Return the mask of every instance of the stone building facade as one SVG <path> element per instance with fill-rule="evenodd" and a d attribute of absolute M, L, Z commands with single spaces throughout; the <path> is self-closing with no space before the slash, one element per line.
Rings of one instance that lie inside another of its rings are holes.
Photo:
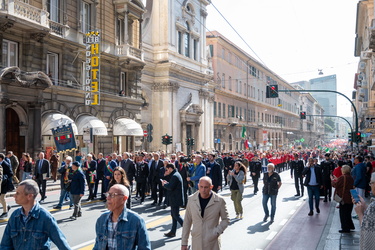
<path fill-rule="evenodd" d="M 213 103 L 214 95 L 212 81 L 212 71 L 208 65 L 205 32 L 205 21 L 207 16 L 206 7 L 210 1 L 200 0 L 170 1 L 165 0 L 153 0 L 146 3 L 146 12 L 144 17 L 143 36 L 143 46 L 146 64 L 142 76 L 142 85 L 143 95 L 149 104 L 146 109 L 142 109 L 142 126 L 152 125 L 152 131 L 149 131 L 149 139 L 145 144 L 145 148 L 152 151 L 159 150 L 190 152 L 192 150 L 208 150 L 213 149 Z M 161 136 L 166 134 L 172 136 L 173 144 L 166 147 L 162 144 Z M 188 148 L 186 143 L 186 138 L 194 138 L 196 144 Z"/>
<path fill-rule="evenodd" d="M 131 151 L 140 148 L 143 132 L 140 124 L 142 107 L 146 104 L 140 89 L 142 69 L 145 65 L 142 48 L 142 23 L 145 10 L 142 1 L 134 0 L 114 0 L 107 1 L 85 0 L 25 0 L 4 0 L 0 6 L 0 37 L 1 45 L 0 56 L 1 70 L 0 81 L 1 93 L 0 116 L 0 145 L 1 151 L 12 150 L 19 156 L 23 151 L 36 155 L 37 151 L 54 149 L 51 127 L 69 123 L 73 125 L 79 149 L 85 152 L 102 152 L 106 154 L 115 151 Z M 100 35 L 100 99 L 100 105 L 85 105 L 85 95 L 87 91 L 84 86 L 88 76 L 85 71 L 90 64 L 86 59 L 86 44 L 87 34 L 92 31 L 97 31 Z M 91 129 L 91 139 L 83 138 L 83 130 Z"/>

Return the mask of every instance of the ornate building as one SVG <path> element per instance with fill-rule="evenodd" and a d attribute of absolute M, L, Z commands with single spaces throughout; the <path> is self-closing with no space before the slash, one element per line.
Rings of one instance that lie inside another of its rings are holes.
<path fill-rule="evenodd" d="M 144 144 L 147 150 L 165 150 L 161 139 L 162 135 L 167 134 L 173 136 L 173 144 L 167 147 L 168 152 L 175 151 L 208 150 L 213 148 L 213 97 L 212 72 L 208 65 L 205 34 L 205 21 L 207 16 L 206 7 L 210 1 L 200 0 L 171 1 L 165 0 L 149 0 L 146 4 L 146 12 L 144 17 L 143 36 L 143 46 L 146 64 L 142 76 L 142 88 L 144 97 L 149 106 L 142 111 L 142 122 L 144 126 L 152 129 L 149 133 L 148 142 Z M 187 149 L 186 138 L 194 138 L 196 144 Z"/>
<path fill-rule="evenodd" d="M 0 145 L 1 151 L 12 150 L 19 156 L 23 152 L 34 154 L 41 150 L 53 151 L 54 147 L 51 128 L 69 123 L 73 126 L 79 148 L 84 152 L 102 152 L 107 154 L 114 151 L 134 150 L 140 148 L 143 132 L 139 123 L 141 118 L 140 111 L 146 102 L 141 95 L 140 85 L 141 71 L 145 64 L 143 58 L 141 30 L 144 11 L 143 2 L 136 0 L 115 0 L 111 1 L 81 0 L 3 0 L 0 5 L 0 39 L 1 43 L 0 58 L 1 67 L 0 84 L 1 91 L 0 118 Z M 96 47 L 90 49 L 89 44 L 92 35 L 96 36 Z M 97 53 L 96 58 L 87 58 L 93 52 Z M 84 131 L 89 131 L 90 137 L 83 137 Z M 96 96 L 96 101 L 91 101 L 92 94 Z M 97 81 L 94 87 L 94 77 Z M 93 93 L 87 93 L 94 88 Z"/>

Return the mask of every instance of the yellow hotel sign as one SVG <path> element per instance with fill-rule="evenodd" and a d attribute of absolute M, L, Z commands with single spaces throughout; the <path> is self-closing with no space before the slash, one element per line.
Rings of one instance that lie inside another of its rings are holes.
<path fill-rule="evenodd" d="M 86 80 L 84 88 L 85 90 L 85 105 L 100 105 L 100 31 L 92 31 L 87 33 L 86 34 L 86 49 L 85 78 Z"/>

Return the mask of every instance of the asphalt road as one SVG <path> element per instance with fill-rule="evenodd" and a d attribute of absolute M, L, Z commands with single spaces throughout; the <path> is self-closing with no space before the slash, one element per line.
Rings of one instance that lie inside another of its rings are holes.
<path fill-rule="evenodd" d="M 222 249 L 234 249 L 238 250 L 265 249 L 287 222 L 304 202 L 307 191 L 304 198 L 294 198 L 295 190 L 293 181 L 290 177 L 289 171 L 281 172 L 282 185 L 277 198 L 277 209 L 274 223 L 263 222 L 264 213 L 262 206 L 262 196 L 261 192 L 254 196 L 251 178 L 248 181 L 244 193 L 244 198 L 242 202 L 244 210 L 244 218 L 241 220 L 235 219 L 235 215 L 233 203 L 230 198 L 230 192 L 227 188 L 219 194 L 225 197 L 227 204 L 231 220 L 230 226 L 225 231 L 221 237 L 222 243 Z M 95 237 L 95 223 L 100 214 L 106 210 L 103 202 L 98 200 L 90 202 L 86 202 L 87 194 L 83 199 L 83 216 L 74 221 L 69 218 L 74 211 L 70 210 L 66 201 L 62 210 L 54 210 L 52 207 L 57 204 L 59 196 L 59 190 L 55 190 L 47 193 L 47 200 L 42 205 L 54 215 L 61 229 L 67 238 L 70 244 L 73 249 L 92 249 Z M 146 197 L 146 201 L 143 205 L 139 205 L 139 201 L 134 200 L 132 209 L 143 217 L 146 223 L 151 241 L 152 249 L 180 249 L 180 244 L 181 228 L 178 228 L 177 233 L 175 238 L 168 238 L 164 237 L 164 233 L 169 232 L 171 225 L 170 208 L 164 209 L 158 206 L 155 207 L 151 206 L 151 200 Z M 6 199 L 12 207 L 10 213 L 14 211 L 18 206 L 14 203 L 14 199 L 10 197 Z M 0 221 L 0 235 L 2 237 L 6 224 L 6 220 Z M 185 210 L 181 210 L 182 217 Z M 260 181 L 260 190 L 263 185 Z"/>

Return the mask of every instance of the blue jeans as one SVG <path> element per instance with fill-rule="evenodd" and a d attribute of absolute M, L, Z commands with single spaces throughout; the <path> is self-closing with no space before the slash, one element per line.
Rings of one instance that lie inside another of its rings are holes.
<path fill-rule="evenodd" d="M 183 220 L 181 216 L 180 215 L 179 211 L 179 207 L 171 206 L 172 225 L 171 233 L 175 234 L 177 229 L 177 222 L 179 222 L 182 228 L 183 224 Z"/>
<path fill-rule="evenodd" d="M 307 186 L 307 188 L 309 199 L 309 205 L 310 211 L 313 211 L 313 201 L 314 197 L 312 196 L 315 196 L 315 207 L 318 208 L 319 208 L 320 196 L 320 187 L 318 186 Z"/>
<path fill-rule="evenodd" d="M 70 197 L 69 192 L 64 189 L 61 189 L 59 202 L 57 206 L 60 207 L 62 207 L 62 205 L 64 201 L 64 199 L 66 198 L 67 194 L 70 200 L 70 207 L 73 206 L 73 201 Z"/>
<path fill-rule="evenodd" d="M 262 202 L 264 211 L 266 216 L 268 217 L 269 215 L 269 211 L 268 206 L 267 204 L 269 199 L 271 199 L 271 219 L 273 219 L 275 215 L 276 207 L 276 199 L 277 195 L 275 195 L 263 194 L 263 200 Z"/>

